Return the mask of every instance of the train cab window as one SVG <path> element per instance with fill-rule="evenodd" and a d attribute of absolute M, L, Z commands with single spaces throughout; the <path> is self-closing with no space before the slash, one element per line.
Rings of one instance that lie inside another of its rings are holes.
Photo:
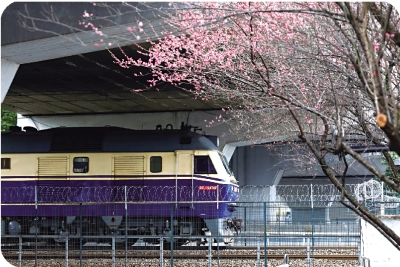
<path fill-rule="evenodd" d="M 217 174 L 216 170 L 209 156 L 195 156 L 194 159 L 194 173 L 197 174 Z"/>
<path fill-rule="evenodd" d="M 229 175 L 234 175 L 225 156 L 220 154 L 221 161 L 223 162 L 224 167 L 226 171 Z"/>
<path fill-rule="evenodd" d="M 157 173 L 162 172 L 162 157 L 160 156 L 154 156 L 150 157 L 150 171 L 153 173 Z"/>
<path fill-rule="evenodd" d="M 73 160 L 73 172 L 76 173 L 87 173 L 89 170 L 89 161 L 88 157 L 75 157 Z"/>
<path fill-rule="evenodd" d="M 1 169 L 11 169 L 11 159 L 9 158 L 1 158 Z"/>

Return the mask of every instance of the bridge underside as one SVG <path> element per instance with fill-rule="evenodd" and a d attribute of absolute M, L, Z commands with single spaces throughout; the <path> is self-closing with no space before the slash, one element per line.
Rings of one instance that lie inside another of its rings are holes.
<path fill-rule="evenodd" d="M 174 87 L 167 83 L 161 83 L 153 88 L 147 81 L 152 78 L 150 70 L 145 68 L 132 67 L 128 69 L 122 68 L 115 63 L 109 51 L 120 57 L 123 57 L 120 46 L 129 57 L 146 59 L 144 55 L 137 53 L 138 45 L 149 48 L 149 43 L 145 41 L 159 39 L 162 29 L 163 22 L 159 9 L 168 7 L 168 3 L 131 3 L 131 7 L 118 3 L 108 3 L 124 15 L 115 16 L 105 21 L 92 21 L 101 25 L 102 37 L 78 24 L 82 17 L 83 12 L 93 10 L 99 17 L 108 11 L 90 3 L 25 3 L 15 2 L 8 6 L 2 15 L 1 29 L 2 33 L 2 108 L 27 116 L 38 115 L 95 114 L 184 111 L 197 110 L 219 110 L 228 104 L 214 101 L 205 101 L 194 98 L 192 93 L 184 89 Z M 138 40 L 132 32 L 127 31 L 127 27 L 137 25 L 137 21 L 141 21 L 143 25 L 142 39 Z M 28 16 L 43 20 L 36 31 L 29 29 L 33 20 L 22 16 Z M 60 23 L 44 23 L 44 14 L 52 14 Z M 134 76 L 135 72 L 143 75 Z"/>
<path fill-rule="evenodd" d="M 166 83 L 155 87 L 150 87 L 147 81 L 151 78 L 150 74 L 135 78 L 134 73 L 148 73 L 149 70 L 136 68 L 124 69 L 115 64 L 108 51 L 100 51 L 89 53 L 19 65 L 18 69 L 2 105 L 2 108 L 27 116 L 38 115 L 105 114 L 118 113 L 158 112 L 171 111 L 208 110 L 219 110 L 227 104 L 214 101 L 204 101 L 194 98 L 193 94 L 189 91 L 174 87 Z M 136 50 L 131 47 L 124 47 L 125 51 L 130 55 L 139 56 Z"/>

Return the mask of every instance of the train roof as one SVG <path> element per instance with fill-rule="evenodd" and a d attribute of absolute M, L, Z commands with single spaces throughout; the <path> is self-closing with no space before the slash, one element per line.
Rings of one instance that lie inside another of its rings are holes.
<path fill-rule="evenodd" d="M 178 150 L 219 150 L 216 136 L 206 136 L 187 129 L 174 130 L 170 129 L 150 130 L 135 130 L 118 127 L 61 127 L 37 131 L 18 131 L 2 132 L 1 139 L 1 153 L 50 153 L 73 152 L 170 152 Z"/>

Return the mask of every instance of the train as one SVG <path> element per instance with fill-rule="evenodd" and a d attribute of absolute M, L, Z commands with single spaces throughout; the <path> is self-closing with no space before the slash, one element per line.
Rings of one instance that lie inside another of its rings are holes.
<path fill-rule="evenodd" d="M 219 236 L 213 241 L 229 243 L 242 227 L 243 220 L 232 217 L 239 194 L 239 185 L 225 157 L 218 147 L 218 137 L 198 132 L 198 128 L 183 123 L 179 129 L 174 129 L 170 124 L 163 128 L 160 124 L 153 130 L 137 130 L 113 126 L 95 127 L 60 127 L 38 130 L 32 127 L 12 127 L 10 131 L 1 133 L 1 210 L 2 236 L 28 236 L 55 235 L 53 242 L 65 242 L 66 236 L 71 237 L 85 236 L 89 241 L 91 237 L 118 235 L 120 242 L 129 242 L 133 244 L 140 238 L 150 243 L 156 243 L 164 236 L 166 241 L 171 235 L 181 237 L 174 241 L 182 245 L 194 240 L 199 244 L 207 239 L 200 237 L 208 235 Z M 124 240 L 123 235 L 137 237 Z"/>

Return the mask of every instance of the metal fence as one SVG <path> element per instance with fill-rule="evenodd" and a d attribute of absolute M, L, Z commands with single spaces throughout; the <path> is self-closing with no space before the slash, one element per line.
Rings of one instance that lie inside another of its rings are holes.
<path fill-rule="evenodd" d="M 14 266 L 161 266 L 278 266 L 290 255 L 291 266 L 315 266 L 321 264 L 317 261 L 333 256 L 341 260 L 348 260 L 351 265 L 356 265 L 360 258 L 360 220 L 338 201 L 336 192 L 328 186 L 315 188 L 291 187 L 263 187 L 255 186 L 242 188 L 240 201 L 194 201 L 177 203 L 162 196 L 157 197 L 166 201 L 126 201 L 125 203 L 95 202 L 62 202 L 53 200 L 68 191 L 61 188 L 47 188 L 23 189 L 37 201 L 32 204 L 35 216 L 2 217 L 1 234 L 1 245 L 3 256 Z M 227 207 L 235 207 L 231 218 L 221 218 L 211 230 L 197 215 Z M 377 214 L 400 214 L 400 202 L 379 202 L 368 200 L 368 207 Z M 80 193 L 100 196 L 106 192 L 120 192 L 119 189 L 91 188 Z M 20 208 L 28 203 L 4 203 L 1 208 Z M 176 216 L 176 210 L 182 207 L 188 207 L 184 216 Z M 39 189 L 49 198 L 37 202 Z M 2 192 L 2 196 L 13 196 L 22 192 L 12 191 Z M 126 216 L 98 216 L 105 211 Z M 11 223 L 17 219 L 21 229 L 19 233 Z M 164 192 L 171 196 L 171 191 L 156 190 L 157 194 Z M 134 216 L 128 213 L 133 210 L 140 215 Z"/>

